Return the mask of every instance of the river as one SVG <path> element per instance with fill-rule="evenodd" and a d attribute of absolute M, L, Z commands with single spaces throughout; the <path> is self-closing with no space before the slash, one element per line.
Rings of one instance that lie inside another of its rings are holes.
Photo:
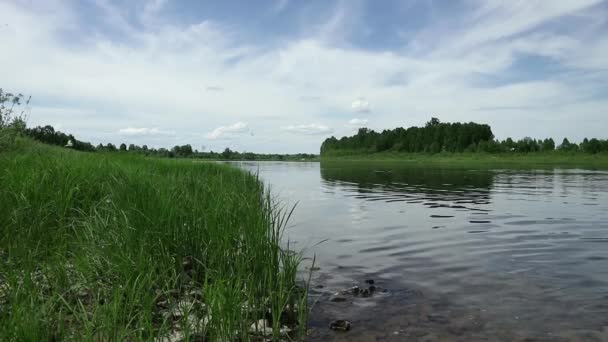
<path fill-rule="evenodd" d="M 291 247 L 317 259 L 311 285 L 311 340 L 360 341 L 528 340 L 553 341 L 608 341 L 608 172 L 577 169 L 515 170 L 479 170 L 459 168 L 426 168 L 401 164 L 339 163 L 239 162 L 239 166 L 259 174 L 277 199 L 287 208 L 297 204 L 285 233 Z M 343 294 L 345 301 L 331 302 L 332 294 L 354 286 L 366 288 L 368 279 L 374 279 L 375 292 L 369 297 Z M 345 333 L 329 331 L 328 324 L 336 318 L 351 321 L 352 329 Z M 302 267 L 311 267 L 309 258 Z"/>

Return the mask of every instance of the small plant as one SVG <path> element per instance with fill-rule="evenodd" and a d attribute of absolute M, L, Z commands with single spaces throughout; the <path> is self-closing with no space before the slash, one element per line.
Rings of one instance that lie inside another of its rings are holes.
<path fill-rule="evenodd" d="M 12 143 L 17 135 L 25 131 L 26 127 L 26 109 L 29 104 L 31 97 L 25 98 L 24 94 L 16 94 L 6 92 L 0 87 L 0 149 Z M 19 111 L 18 109 L 22 103 L 26 106 Z"/>

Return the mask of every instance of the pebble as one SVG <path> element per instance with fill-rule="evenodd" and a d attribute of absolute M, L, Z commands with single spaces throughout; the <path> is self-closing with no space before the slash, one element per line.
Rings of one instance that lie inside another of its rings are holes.
<path fill-rule="evenodd" d="M 265 319 L 261 319 L 256 322 L 253 323 L 250 328 L 250 333 L 259 334 L 266 336 L 271 336 L 273 333 L 273 331 L 269 321 Z M 284 336 L 288 335 L 292 330 L 288 327 L 283 325 L 280 329 L 280 334 Z"/>
<path fill-rule="evenodd" d="M 343 320 L 336 320 L 332 322 L 331 322 L 329 326 L 330 329 L 333 330 L 337 331 L 341 331 L 345 332 L 350 330 L 351 328 L 351 324 L 349 321 Z"/>

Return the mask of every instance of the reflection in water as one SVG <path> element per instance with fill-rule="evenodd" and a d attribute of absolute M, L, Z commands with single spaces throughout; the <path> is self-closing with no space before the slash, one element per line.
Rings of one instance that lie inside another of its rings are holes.
<path fill-rule="evenodd" d="M 492 172 L 466 172 L 442 169 L 405 168 L 384 170 L 380 169 L 360 167 L 325 167 L 320 169 L 323 185 L 329 188 L 336 187 L 352 193 L 347 196 L 370 201 L 421 203 L 430 208 L 442 208 L 465 209 L 483 211 L 473 206 L 490 204 L 490 191 L 494 176 Z"/>
<path fill-rule="evenodd" d="M 442 340 L 521 340 L 528 338 L 539 340 L 608 340 L 608 173 L 579 170 L 476 170 L 382 167 L 353 164 L 340 165 L 309 163 L 253 163 L 241 166 L 259 173 L 285 203 L 299 202 L 287 234 L 310 255 L 315 254 L 321 270 L 315 276 L 314 285 L 324 285 L 314 293 L 321 296 L 315 307 L 311 324 L 315 329 L 312 340 Z M 389 292 L 368 298 L 351 298 L 345 303 L 331 303 L 326 300 L 328 294 L 356 284 L 370 277 Z M 345 318 L 353 322 L 354 331 L 347 335 L 336 335 L 327 330 L 327 320 Z"/>

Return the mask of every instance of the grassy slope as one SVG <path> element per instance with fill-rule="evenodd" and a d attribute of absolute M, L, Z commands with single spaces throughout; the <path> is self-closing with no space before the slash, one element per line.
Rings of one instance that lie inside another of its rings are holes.
<path fill-rule="evenodd" d="M 196 332 L 212 340 L 249 339 L 248 331 L 253 321 L 263 317 L 271 307 L 275 333 L 283 323 L 306 320 L 304 308 L 299 312 L 283 310 L 286 305 L 298 301 L 305 305 L 305 294 L 294 284 L 298 256 L 280 250 L 280 230 L 284 216 L 272 205 L 261 183 L 254 177 L 230 166 L 144 158 L 130 155 L 80 153 L 42 145 L 25 140 L 16 148 L 0 153 L 0 340 L 100 339 L 125 340 L 145 340 L 175 332 L 179 328 L 187 339 Z"/>
<path fill-rule="evenodd" d="M 501 167 L 565 167 L 608 168 L 608 154 L 598 154 L 594 155 L 581 153 L 562 153 L 558 152 L 546 153 L 531 153 L 527 154 L 509 153 L 496 154 L 478 153 L 446 153 L 434 154 L 385 152 L 379 153 L 361 154 L 325 155 L 320 159 L 324 162 L 336 162 L 340 161 L 351 162 L 389 162 L 408 163 L 422 165 L 450 166 Z"/>

